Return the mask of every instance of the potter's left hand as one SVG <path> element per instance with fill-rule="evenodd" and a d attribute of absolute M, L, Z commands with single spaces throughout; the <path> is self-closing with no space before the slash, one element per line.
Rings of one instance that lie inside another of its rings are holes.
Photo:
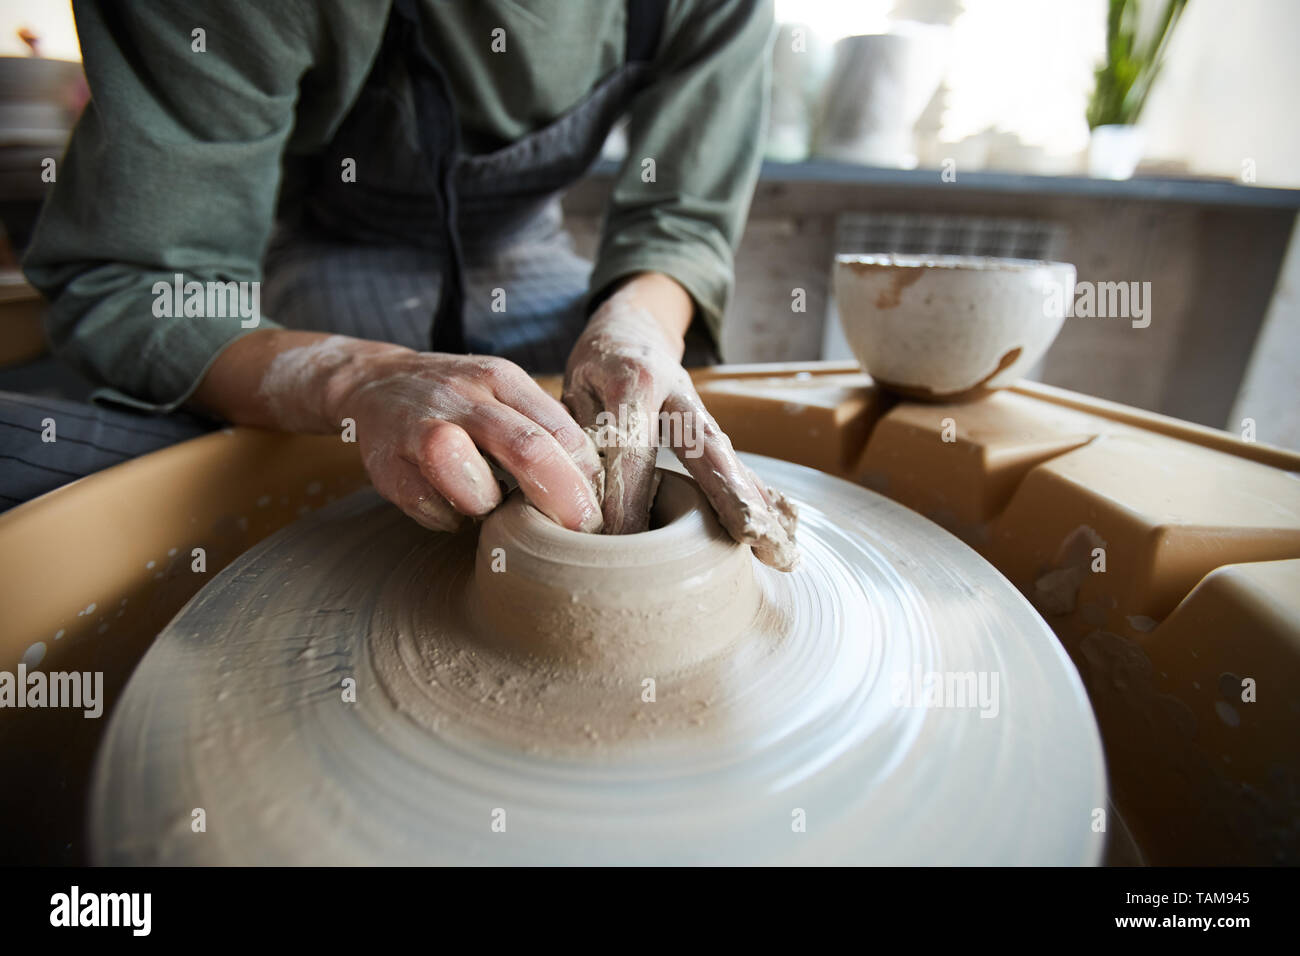
<path fill-rule="evenodd" d="M 675 281 L 659 273 L 644 273 L 629 280 L 595 312 L 572 352 L 566 370 L 563 400 L 579 423 L 594 437 L 605 465 L 604 532 L 614 534 L 641 532 L 648 527 L 657 445 L 669 444 L 710 501 L 721 523 L 736 541 L 750 546 L 760 561 L 780 570 L 792 570 L 797 560 L 794 506 L 755 475 L 737 456 L 731 443 L 704 406 L 681 360 L 684 350 L 683 336 L 694 307 L 688 295 Z"/>

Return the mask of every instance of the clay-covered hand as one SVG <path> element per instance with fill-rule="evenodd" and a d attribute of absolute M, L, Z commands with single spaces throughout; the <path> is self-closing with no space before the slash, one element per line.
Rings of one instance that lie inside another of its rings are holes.
<path fill-rule="evenodd" d="M 501 491 L 484 454 L 515 478 L 529 501 L 562 526 L 592 533 L 602 526 L 599 492 L 601 465 L 590 439 L 556 400 L 546 393 L 520 367 L 506 360 L 487 356 L 465 356 L 404 350 L 374 356 L 363 376 L 334 402 L 336 418 L 354 417 L 363 461 L 377 490 L 418 522 L 436 530 L 454 530 L 464 516 L 484 516 L 501 502 Z"/>
<path fill-rule="evenodd" d="M 485 455 L 514 477 L 530 502 L 565 528 L 593 532 L 602 527 L 599 487 L 603 469 L 590 439 L 560 403 L 546 393 L 519 367 L 501 358 L 430 353 L 334 335 L 276 352 L 257 389 L 265 412 L 243 416 L 246 420 L 267 417 L 278 427 L 296 431 L 334 430 L 351 418 L 365 466 L 377 490 L 417 522 L 433 530 L 455 530 L 465 516 L 484 516 L 501 502 L 501 490 Z"/>
<path fill-rule="evenodd" d="M 652 496 L 657 445 L 670 445 L 711 503 L 721 523 L 737 542 L 751 546 L 760 561 L 781 570 L 791 570 L 797 562 L 795 508 L 779 493 L 769 488 L 738 458 L 731 443 L 704 406 L 681 360 L 685 348 L 681 335 L 656 318 L 654 309 L 664 299 L 655 278 L 627 283 L 599 307 L 575 347 L 567 365 L 563 398 L 579 424 L 592 435 L 604 461 L 604 533 L 621 534 L 647 530 Z"/>

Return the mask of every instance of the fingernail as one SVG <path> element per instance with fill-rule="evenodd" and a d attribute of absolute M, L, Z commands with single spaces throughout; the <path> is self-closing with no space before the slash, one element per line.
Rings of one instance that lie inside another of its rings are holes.
<path fill-rule="evenodd" d="M 489 493 L 482 493 L 478 496 L 477 507 L 477 511 L 480 516 L 486 515 L 496 508 L 503 499 L 501 496 L 494 496 Z"/>
<path fill-rule="evenodd" d="M 597 509 L 587 508 L 583 510 L 583 514 L 579 529 L 585 533 L 594 533 L 599 531 L 603 525 L 603 514 Z"/>
<path fill-rule="evenodd" d="M 432 530 L 453 532 L 459 528 L 463 516 L 430 498 L 420 498 L 416 505 L 416 509 L 424 519 L 421 523 Z"/>

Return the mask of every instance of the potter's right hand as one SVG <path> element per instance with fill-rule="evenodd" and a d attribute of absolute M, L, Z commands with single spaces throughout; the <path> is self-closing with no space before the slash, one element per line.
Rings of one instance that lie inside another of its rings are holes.
<path fill-rule="evenodd" d="M 684 348 L 683 333 L 695 308 L 687 292 L 673 279 L 658 273 L 642 273 L 628 280 L 596 310 L 571 353 L 566 372 L 564 399 L 578 422 L 596 434 L 605 457 L 604 513 L 606 534 L 627 534 L 646 530 L 653 498 L 657 451 L 660 443 L 672 447 L 715 511 L 720 523 L 737 542 L 749 546 L 760 561 L 782 571 L 792 570 L 798 561 L 795 533 L 797 510 L 782 494 L 766 485 L 737 455 L 731 442 L 706 408 L 681 361 Z"/>
<path fill-rule="evenodd" d="M 597 486 L 603 471 L 591 441 L 559 402 L 549 396 L 519 367 L 501 358 L 416 352 L 402 347 L 339 336 L 265 329 L 237 340 L 220 354 L 195 394 L 196 403 L 234 422 L 304 432 L 341 432 L 345 418 L 353 420 L 363 462 L 377 490 L 421 525 L 436 530 L 454 530 L 465 516 L 484 516 L 500 503 L 501 491 L 484 455 L 515 477 L 529 501 L 558 523 L 573 530 L 598 531 L 603 522 Z"/>

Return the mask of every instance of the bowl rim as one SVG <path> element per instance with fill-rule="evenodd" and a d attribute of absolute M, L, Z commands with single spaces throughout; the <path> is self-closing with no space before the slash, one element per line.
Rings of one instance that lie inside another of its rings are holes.
<path fill-rule="evenodd" d="M 1027 271 L 1032 269 L 1066 267 L 1075 268 L 1072 263 L 1053 260 L 964 255 L 922 254 L 887 252 L 873 253 L 840 253 L 835 256 L 836 266 L 866 266 L 884 269 L 948 269 L 960 271 L 985 273 L 1015 271 Z"/>

